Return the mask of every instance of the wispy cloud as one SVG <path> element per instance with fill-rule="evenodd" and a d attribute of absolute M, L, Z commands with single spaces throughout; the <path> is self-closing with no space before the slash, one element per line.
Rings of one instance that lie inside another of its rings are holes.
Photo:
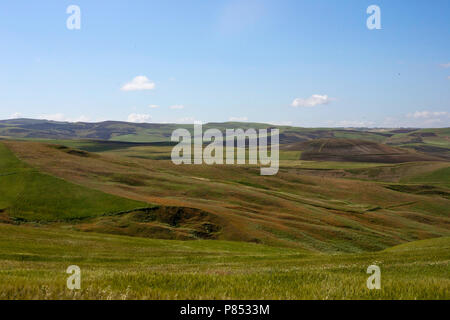
<path fill-rule="evenodd" d="M 43 114 L 38 116 L 38 119 L 54 121 L 65 122 L 86 122 L 90 121 L 90 118 L 84 115 L 82 115 L 76 118 L 68 117 L 62 113 L 57 113 L 53 114 Z"/>
<path fill-rule="evenodd" d="M 131 113 L 130 115 L 129 113 L 127 120 L 128 122 L 141 123 L 149 122 L 151 120 L 151 116 L 147 114 L 141 114 Z"/>
<path fill-rule="evenodd" d="M 125 84 L 121 89 L 123 91 L 134 91 L 149 90 L 153 90 L 155 87 L 155 83 L 150 81 L 146 76 L 136 76 L 132 81 Z"/>
<path fill-rule="evenodd" d="M 175 121 L 176 123 L 185 124 L 189 124 L 199 122 L 198 120 L 197 120 L 193 117 L 183 117 L 185 118 L 180 118 Z"/>
<path fill-rule="evenodd" d="M 439 65 L 443 68 L 450 68 L 450 62 L 448 63 L 441 64 Z"/>
<path fill-rule="evenodd" d="M 229 121 L 240 122 L 244 122 L 248 121 L 248 118 L 246 117 L 231 117 L 230 116 Z"/>
<path fill-rule="evenodd" d="M 157 105 L 153 105 L 155 104 L 147 106 L 152 109 L 158 108 L 161 106 Z"/>
<path fill-rule="evenodd" d="M 12 113 L 14 114 L 10 115 L 9 119 L 17 119 L 22 117 L 22 114 L 18 112 L 15 112 L 17 113 Z"/>
<path fill-rule="evenodd" d="M 448 112 L 444 111 L 432 112 L 434 111 L 415 111 L 417 112 L 407 114 L 408 119 L 409 118 L 420 119 L 426 119 L 433 118 L 437 117 L 444 116 L 448 115 Z"/>
<path fill-rule="evenodd" d="M 324 95 L 315 94 L 310 97 L 305 99 L 301 98 L 296 98 L 291 104 L 292 107 L 313 107 L 330 103 L 333 100 L 326 95 Z"/>
<path fill-rule="evenodd" d="M 450 113 L 446 111 L 433 111 L 425 110 L 409 113 L 399 117 L 387 117 L 381 126 L 388 127 L 414 127 L 418 128 L 437 127 L 446 127 L 450 126 Z"/>
<path fill-rule="evenodd" d="M 179 109 L 177 110 L 181 109 L 184 109 L 185 106 L 183 105 L 173 105 L 168 108 L 173 109 Z"/>
<path fill-rule="evenodd" d="M 292 126 L 293 122 L 291 121 L 272 121 L 274 122 L 269 122 L 270 124 L 278 126 Z"/>
<path fill-rule="evenodd" d="M 41 119 L 45 120 L 60 121 L 66 121 L 66 117 L 61 113 L 58 113 L 54 114 L 47 114 L 39 115 L 38 118 Z"/>
<path fill-rule="evenodd" d="M 341 120 L 339 121 L 329 121 L 329 124 L 334 127 L 341 127 L 356 128 L 373 127 L 375 124 L 376 123 L 372 121 L 358 120 Z"/>

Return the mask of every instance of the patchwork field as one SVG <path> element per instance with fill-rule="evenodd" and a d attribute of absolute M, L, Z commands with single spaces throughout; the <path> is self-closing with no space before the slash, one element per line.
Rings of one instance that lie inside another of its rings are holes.
<path fill-rule="evenodd" d="M 173 299 L 180 298 L 342 299 L 377 298 L 400 299 L 449 299 L 450 165 L 444 153 L 430 147 L 448 148 L 448 130 L 393 132 L 379 132 L 281 127 L 280 146 L 280 168 L 277 176 L 261 176 L 258 165 L 174 165 L 169 158 L 173 144 L 166 139 L 170 125 L 158 133 L 165 139 L 145 138 L 153 128 L 139 128 L 139 137 L 132 141 L 133 131 L 129 126 L 109 123 L 107 127 L 78 124 L 78 130 L 57 123 L 49 130 L 45 122 L 30 122 L 20 130 L 11 122 L 3 132 L 32 132 L 34 136 L 2 139 L 0 146 L 0 298 L 87 298 L 139 298 Z M 70 263 L 82 267 L 84 288 L 75 295 L 65 288 L 65 269 Z M 377 264 L 382 268 L 383 290 L 370 292 L 365 285 L 367 266 Z M 405 147 L 415 136 L 430 152 Z M 99 141 L 102 134 L 122 132 Z M 84 139 L 67 139 L 70 134 L 78 136 L 83 134 Z"/>

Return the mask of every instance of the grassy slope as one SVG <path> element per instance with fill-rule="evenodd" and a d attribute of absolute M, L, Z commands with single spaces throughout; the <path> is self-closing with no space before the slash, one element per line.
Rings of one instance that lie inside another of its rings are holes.
<path fill-rule="evenodd" d="M 374 253 L 328 255 L 308 253 L 304 251 L 235 242 L 213 241 L 186 241 L 156 240 L 75 232 L 63 230 L 0 225 L 0 299 L 59 299 L 66 298 L 89 299 L 281 299 L 450 299 L 450 237 L 415 242 Z M 73 292 L 66 289 L 66 268 L 73 264 L 80 266 L 82 273 L 81 291 Z M 367 267 L 373 263 L 381 267 L 381 290 L 371 290 L 366 289 Z"/>
<path fill-rule="evenodd" d="M 164 205 L 193 207 L 212 213 L 223 228 L 218 238 L 226 240 L 258 241 L 267 244 L 297 247 L 325 252 L 355 252 L 380 250 L 403 242 L 450 235 L 450 224 L 448 214 L 449 200 L 439 194 L 417 194 L 390 189 L 384 183 L 357 180 L 359 174 L 348 173 L 351 180 L 332 176 L 352 170 L 352 164 L 345 164 L 346 170 L 332 170 L 333 163 L 323 163 L 316 169 L 312 163 L 304 169 L 302 161 L 284 161 L 278 175 L 273 177 L 260 177 L 258 168 L 246 166 L 175 166 L 169 161 L 131 158 L 117 152 L 83 157 L 50 146 L 26 142 L 6 142 L 9 147 L 24 160 L 45 172 L 88 187 L 120 196 Z M 447 165 L 443 163 L 430 163 L 431 169 L 421 164 L 407 166 L 407 172 L 413 169 L 419 174 L 424 172 L 421 168 L 428 168 L 429 172 Z M 355 168 L 363 168 L 379 172 L 397 170 L 399 166 L 372 166 L 354 164 Z M 151 149 L 134 150 L 135 157 L 139 152 L 152 154 Z"/>
<path fill-rule="evenodd" d="M 431 184 L 437 184 L 445 186 L 450 189 L 450 167 L 445 167 L 434 171 L 425 173 L 423 174 L 419 174 L 406 180 L 408 182 L 426 183 Z"/>
<path fill-rule="evenodd" d="M 58 178 L 41 173 L 17 159 L 1 142 L 0 144 L 0 209 L 12 217 L 35 221 L 40 220 L 65 220 L 84 217 L 101 215 L 107 213 L 133 209 L 146 206 L 145 203 L 122 198 L 74 184 Z"/>
<path fill-rule="evenodd" d="M 61 208 L 69 218 L 102 211 L 117 200 L 123 210 L 124 200 L 77 184 L 136 199 L 151 199 L 164 204 L 185 204 L 210 210 L 228 219 L 242 233 L 249 233 L 269 244 L 296 245 L 319 251 L 347 251 L 376 250 L 398 243 L 431 236 L 448 235 L 448 201 L 437 195 L 419 195 L 389 190 L 384 187 L 385 174 L 395 180 L 396 185 L 417 185 L 423 183 L 445 187 L 448 182 L 448 164 L 442 163 L 387 165 L 283 161 L 279 176 L 262 178 L 254 167 L 236 167 L 174 166 L 167 162 L 123 157 L 144 154 L 150 159 L 165 147 L 133 147 L 123 152 L 112 152 L 116 144 L 105 148 L 87 145 L 99 151 L 110 150 L 108 157 L 71 153 L 67 150 L 35 143 L 6 143 L 34 166 L 78 184 L 40 173 L 17 159 L 0 142 L 0 208 L 17 208 L 20 215 L 36 216 L 36 207 L 39 218 L 51 220 L 61 212 L 46 207 Z M 70 231 L 63 225 L 50 228 L 36 228 L 0 224 L 0 299 L 69 298 L 96 299 L 122 298 L 135 299 L 203 299 L 207 298 L 266 299 L 450 299 L 450 237 L 408 243 L 379 252 L 363 252 L 356 254 L 319 254 L 297 248 L 275 247 L 240 242 L 212 241 L 178 241 L 156 240 Z M 82 268 L 82 291 L 75 293 L 65 289 L 66 269 L 72 263 Z M 380 265 L 382 272 L 382 291 L 369 291 L 366 287 L 366 267 L 372 264 Z M 358 181 L 366 169 L 377 182 Z M 340 172 L 348 174 L 350 179 L 337 179 L 332 176 Z M 229 225 L 231 238 L 240 239 Z M 376 205 L 382 206 L 382 210 L 366 211 Z M 138 202 L 129 201 L 133 207 L 144 205 Z M 79 201 L 73 201 L 73 194 L 80 196 Z"/>

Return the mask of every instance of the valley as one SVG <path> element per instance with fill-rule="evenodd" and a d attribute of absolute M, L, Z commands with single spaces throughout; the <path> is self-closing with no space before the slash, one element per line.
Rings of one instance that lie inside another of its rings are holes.
<path fill-rule="evenodd" d="M 449 133 L 448 129 L 376 132 L 367 130 L 280 128 L 280 161 L 278 175 L 261 177 L 258 165 L 176 165 L 169 159 L 173 144 L 167 134 L 173 125 L 133 125 L 44 123 L 25 119 L 19 126 L 16 119 L 0 126 L 0 231 L 0 282 L 10 283 L 0 298 L 66 298 L 71 296 L 63 287 L 64 264 L 77 263 L 87 272 L 88 291 L 81 291 L 78 298 L 118 298 L 127 292 L 127 298 L 246 299 L 353 298 L 431 298 L 434 293 L 449 299 L 449 282 L 450 192 Z M 388 272 L 384 292 L 369 292 L 365 286 L 365 268 L 375 261 L 381 261 L 382 268 Z M 34 273 L 39 271 L 46 275 L 26 283 L 27 272 Z M 261 124 L 238 123 L 235 127 L 271 127 Z M 232 123 L 204 125 L 224 129 Z M 190 291 L 179 288 L 175 281 L 182 281 Z M 23 292 L 13 286 L 24 286 Z"/>

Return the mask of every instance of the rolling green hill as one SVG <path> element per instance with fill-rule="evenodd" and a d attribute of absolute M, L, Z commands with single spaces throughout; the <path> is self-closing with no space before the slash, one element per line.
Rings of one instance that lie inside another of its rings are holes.
<path fill-rule="evenodd" d="M 394 163 L 384 163 L 383 158 L 395 151 L 410 156 L 410 152 L 375 141 L 384 135 L 362 131 L 344 132 L 367 140 L 337 139 L 340 131 L 325 129 L 318 130 L 284 128 L 288 141 L 281 146 L 280 172 L 275 176 L 261 177 L 257 166 L 176 166 L 169 160 L 172 144 L 166 141 L 149 142 L 143 133 L 145 142 L 104 140 L 90 138 L 76 139 L 62 135 L 59 140 L 25 137 L 0 141 L 0 284 L 0 299 L 369 299 L 449 299 L 450 276 L 449 255 L 450 217 L 449 162 L 444 160 Z M 82 272 L 82 290 L 74 292 L 66 289 L 66 267 L 73 264 L 80 265 Z M 371 291 L 366 288 L 366 268 L 372 264 L 380 265 L 382 272 L 382 290 Z M 332 158 L 350 151 L 357 156 L 365 153 L 378 156 L 381 163 Z M 301 157 L 311 151 L 325 154 L 327 161 L 305 160 Z M 319 135 L 330 135 L 324 147 Z M 439 140 L 447 133 L 438 131 Z M 300 143 L 312 148 L 298 148 Z M 415 131 L 394 134 L 406 135 Z"/>
<path fill-rule="evenodd" d="M 282 160 L 277 176 L 261 177 L 257 166 L 229 166 L 176 166 L 169 160 L 156 160 L 166 146 L 147 146 L 105 149 L 100 148 L 94 153 L 59 145 L 34 142 L 3 141 L 5 145 L 33 169 L 36 176 L 33 183 L 28 182 L 29 196 L 36 199 L 51 178 L 81 186 L 91 195 L 96 190 L 112 196 L 140 201 L 129 210 L 118 208 L 119 213 L 106 215 L 110 210 L 102 207 L 111 205 L 110 200 L 100 198 L 98 213 L 89 214 L 92 210 L 67 210 L 66 218 L 73 217 L 81 220 L 66 227 L 78 230 L 167 239 L 199 239 L 204 238 L 253 242 L 325 252 L 357 252 L 378 250 L 409 241 L 450 235 L 450 221 L 448 215 L 449 193 L 447 186 L 432 182 L 433 172 L 449 168 L 446 162 L 424 162 L 405 164 L 390 164 L 327 162 L 292 160 Z M 57 219 L 64 207 L 74 202 L 74 207 L 84 201 L 82 196 L 76 198 L 65 192 L 67 200 L 60 201 L 55 197 L 33 202 L 38 213 L 33 215 L 31 204 L 20 212 L 9 209 L 7 213 L 31 221 L 51 222 Z M 158 205 L 156 210 L 130 210 L 143 206 L 142 202 Z M 52 208 L 47 215 L 43 215 L 41 207 L 47 204 Z M 20 180 L 8 180 L 9 184 L 21 186 Z M 14 204 L 20 208 L 26 204 L 16 200 Z M 47 198 L 56 195 L 56 191 L 46 193 Z M 86 197 L 86 203 L 91 206 L 90 198 Z M 88 146 L 95 149 L 95 141 Z M 412 182 L 423 177 L 419 183 Z"/>
<path fill-rule="evenodd" d="M 108 121 L 97 123 L 85 123 L 79 122 L 75 123 L 28 119 L 0 120 L 0 137 L 33 140 L 84 140 L 86 145 L 92 140 L 103 141 L 103 148 L 115 148 L 119 145 L 125 147 L 127 142 L 131 148 L 138 143 L 144 144 L 153 143 L 170 143 L 170 138 L 173 131 L 178 128 L 186 128 L 193 133 L 193 125 L 145 123 L 131 123 L 115 121 Z M 305 128 L 285 126 L 276 126 L 268 124 L 241 122 L 226 122 L 224 123 L 208 123 L 203 126 L 205 130 L 216 127 L 224 132 L 228 128 L 243 128 L 268 129 L 277 127 L 280 131 L 280 144 L 286 146 L 299 145 L 303 142 L 321 139 L 343 139 L 360 140 L 385 144 L 412 150 L 420 157 L 420 154 L 427 154 L 431 156 L 446 160 L 450 160 L 450 136 L 448 128 L 438 129 L 379 129 L 357 128 Z M 109 141 L 109 145 L 105 145 L 105 141 Z"/>
<path fill-rule="evenodd" d="M 397 130 L 281 128 L 280 169 L 276 176 L 261 176 L 257 165 L 176 166 L 169 160 L 173 143 L 169 142 L 170 134 L 179 125 L 135 124 L 115 122 L 70 124 L 35 120 L 0 121 L 0 236 L 0 299 L 357 299 L 450 299 L 449 237 L 450 233 L 449 134 L 447 129 Z M 65 289 L 66 267 L 73 264 L 80 265 L 82 272 L 82 290 L 74 292 Z M 372 264 L 380 265 L 382 272 L 382 290 L 371 291 L 366 288 L 366 268 Z M 269 128 L 266 124 L 240 123 L 212 123 L 204 127 Z"/>
<path fill-rule="evenodd" d="M 0 212 L 7 215 L 11 220 L 42 221 L 57 221 L 70 220 L 96 216 L 149 206 L 146 203 L 122 198 L 91 189 L 42 173 L 18 160 L 1 142 L 0 145 Z"/>

